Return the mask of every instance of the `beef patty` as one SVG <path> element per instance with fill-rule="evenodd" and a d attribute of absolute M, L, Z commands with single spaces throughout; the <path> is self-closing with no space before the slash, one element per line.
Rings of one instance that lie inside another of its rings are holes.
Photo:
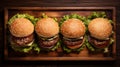
<path fill-rule="evenodd" d="M 16 45 L 17 46 L 28 46 L 25 44 L 28 44 L 34 40 L 34 34 L 31 34 L 31 35 L 24 37 L 16 37 L 12 35 L 11 36 L 12 43 L 13 41 Z"/>
<path fill-rule="evenodd" d="M 88 36 L 88 41 L 94 46 L 98 48 L 104 48 L 108 46 L 110 41 L 110 39 L 104 40 L 100 40 L 95 38 L 91 36 Z"/>

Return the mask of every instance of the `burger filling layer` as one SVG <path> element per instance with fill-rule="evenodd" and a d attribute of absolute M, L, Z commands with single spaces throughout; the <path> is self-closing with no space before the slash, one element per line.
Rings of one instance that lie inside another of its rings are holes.
<path fill-rule="evenodd" d="M 108 46 L 110 41 L 110 38 L 108 38 L 105 40 L 100 40 L 95 38 L 91 36 L 88 36 L 88 39 L 90 43 L 94 46 L 98 48 L 104 48 Z"/>
<path fill-rule="evenodd" d="M 83 39 L 83 37 L 77 38 L 67 38 L 63 37 L 63 42 L 68 48 L 71 47 L 72 48 L 73 47 L 74 49 L 74 46 L 81 45 L 82 45 Z M 80 46 L 77 47 L 78 49 Z M 76 48 L 76 47 L 75 47 L 75 48 Z"/>
<path fill-rule="evenodd" d="M 31 35 L 24 37 L 16 37 L 11 35 L 12 42 L 15 44 L 17 45 L 15 46 L 22 46 L 20 47 L 27 46 L 31 46 L 29 45 L 25 45 L 31 43 L 34 39 L 34 34 L 31 34 Z"/>
<path fill-rule="evenodd" d="M 57 43 L 59 39 L 59 36 L 57 35 L 55 36 L 50 38 L 46 38 L 40 37 L 38 42 L 40 46 L 40 47 L 45 48 L 50 48 L 54 47 Z"/>

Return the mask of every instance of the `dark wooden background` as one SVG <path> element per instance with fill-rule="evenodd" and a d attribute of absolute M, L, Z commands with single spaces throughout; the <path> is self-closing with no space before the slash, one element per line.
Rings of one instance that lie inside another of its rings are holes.
<path fill-rule="evenodd" d="M 27 67 L 25 66 L 30 67 L 68 67 L 66 66 L 73 67 L 101 67 L 120 67 L 120 0 L 5 0 L 0 2 L 0 67 Z M 37 61 L 33 62 L 25 61 L 18 61 L 20 62 L 14 61 L 4 61 L 3 50 L 4 40 L 3 36 L 4 36 L 3 30 L 4 24 L 4 7 L 62 7 L 60 6 L 65 7 L 102 7 L 106 6 L 107 8 L 107 6 L 116 7 L 117 11 L 116 9 L 116 21 L 117 19 L 116 23 L 117 31 L 116 29 L 117 37 L 116 35 L 117 39 L 117 60 L 113 61 Z"/>

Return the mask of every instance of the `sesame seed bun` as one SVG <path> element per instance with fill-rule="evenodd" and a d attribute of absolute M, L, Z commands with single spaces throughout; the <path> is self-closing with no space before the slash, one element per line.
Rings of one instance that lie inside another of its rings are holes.
<path fill-rule="evenodd" d="M 16 19 L 11 23 L 9 28 L 12 35 L 16 37 L 24 37 L 29 35 L 33 33 L 34 29 L 34 25 L 31 23 L 32 22 L 25 18 L 18 18 Z"/>
<path fill-rule="evenodd" d="M 82 21 L 81 21 L 78 19 L 69 19 L 65 21 L 64 21 L 62 25 L 61 24 L 61 29 L 60 29 L 63 36 L 69 38 L 78 38 L 84 35 L 85 33 L 85 26 Z"/>
<path fill-rule="evenodd" d="M 54 19 L 50 18 L 45 18 L 41 19 L 36 23 L 35 30 L 38 35 L 42 37 L 51 37 L 59 33 L 59 28 L 58 24 Z"/>
<path fill-rule="evenodd" d="M 97 19 L 93 19 L 90 23 L 89 22 L 88 29 L 92 37 L 94 37 L 98 39 L 102 39 L 100 40 L 108 38 L 111 34 L 112 32 L 112 26 L 108 19 L 102 18 L 95 18 Z"/>

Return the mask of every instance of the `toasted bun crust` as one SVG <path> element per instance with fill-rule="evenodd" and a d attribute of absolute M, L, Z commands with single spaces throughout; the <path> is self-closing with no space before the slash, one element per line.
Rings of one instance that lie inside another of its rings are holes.
<path fill-rule="evenodd" d="M 35 30 L 38 35 L 44 37 L 51 37 L 59 33 L 59 28 L 58 24 L 54 19 L 50 18 L 45 18 L 41 19 L 36 23 Z"/>
<path fill-rule="evenodd" d="M 68 19 L 70 20 L 66 20 L 61 26 L 61 29 L 60 29 L 63 36 L 69 38 L 77 38 L 83 36 L 85 33 L 85 26 L 82 21 L 81 21 L 77 19 Z"/>
<path fill-rule="evenodd" d="M 97 18 L 95 19 L 94 19 L 89 23 L 88 28 L 90 33 L 92 37 L 94 37 L 98 39 L 105 39 L 109 37 L 111 35 L 112 31 L 112 26 L 108 19 L 102 18 Z"/>
<path fill-rule="evenodd" d="M 34 25 L 31 23 L 32 22 L 25 18 L 18 18 L 14 20 L 11 24 L 9 28 L 12 35 L 16 37 L 24 37 L 29 35 L 33 33 L 34 29 Z"/>

